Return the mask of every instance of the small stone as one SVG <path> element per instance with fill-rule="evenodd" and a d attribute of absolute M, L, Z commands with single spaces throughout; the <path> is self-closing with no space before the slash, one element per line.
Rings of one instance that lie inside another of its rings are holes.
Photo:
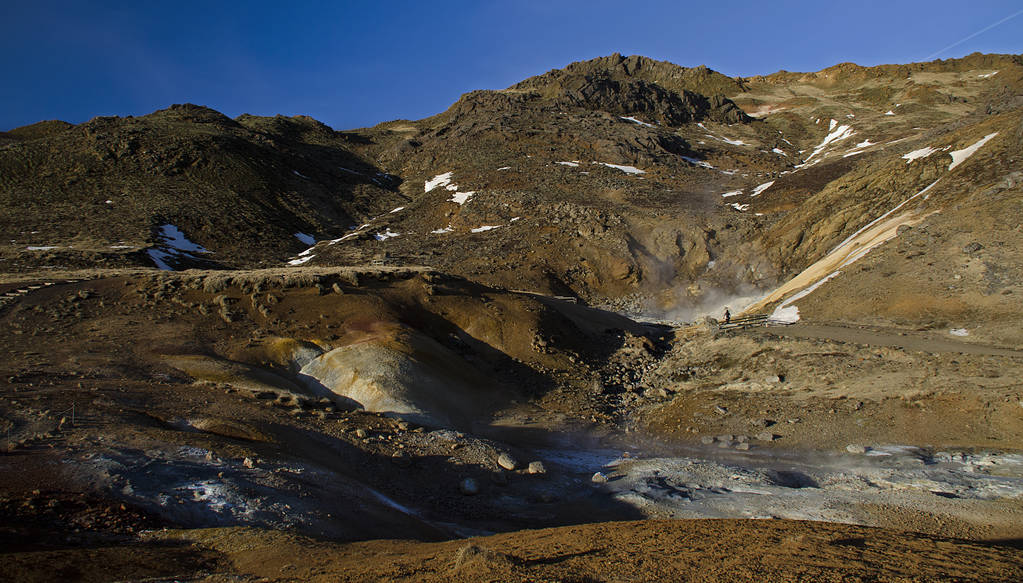
<path fill-rule="evenodd" d="M 747 442 L 739 442 L 735 447 L 736 450 L 745 451 L 749 450 L 751 445 Z"/>
<path fill-rule="evenodd" d="M 731 447 L 732 443 L 730 440 L 728 441 L 721 441 L 718 443 L 718 447 L 722 449 L 728 448 Z"/>
<path fill-rule="evenodd" d="M 745 443 L 749 441 L 749 437 L 745 435 L 737 435 L 735 438 L 736 441 L 740 443 Z"/>
<path fill-rule="evenodd" d="M 722 442 L 730 442 L 736 439 L 735 438 L 734 436 L 730 434 L 717 435 L 716 440 Z"/>
<path fill-rule="evenodd" d="M 758 441 L 768 441 L 766 442 L 774 441 L 775 436 L 772 432 L 767 431 L 758 433 L 755 437 Z"/>
<path fill-rule="evenodd" d="M 546 468 L 542 461 L 533 461 L 528 464 L 527 470 L 529 474 L 539 475 L 546 474 Z"/>
<path fill-rule="evenodd" d="M 360 429 L 356 429 L 355 433 L 357 438 L 364 439 L 368 437 L 369 435 L 367 431 L 365 429 L 359 428 Z"/>
<path fill-rule="evenodd" d="M 406 468 L 410 466 L 412 462 L 411 458 L 403 452 L 399 451 L 394 453 L 391 457 L 391 461 L 397 466 L 402 468 Z"/>
<path fill-rule="evenodd" d="M 400 421 L 397 425 L 398 430 L 407 431 L 411 428 L 411 424 L 409 422 L 405 421 Z"/>
<path fill-rule="evenodd" d="M 516 469 L 518 465 L 518 461 L 508 453 L 504 452 L 498 456 L 497 463 L 500 467 L 506 470 L 511 471 Z"/>
<path fill-rule="evenodd" d="M 723 407 L 719 405 L 715 405 L 714 409 L 715 413 L 716 413 L 720 415 L 727 415 L 728 411 L 727 408 Z"/>
<path fill-rule="evenodd" d="M 608 479 L 606 475 L 600 472 L 595 472 L 591 477 L 591 482 L 597 484 L 603 484 L 607 483 Z"/>
<path fill-rule="evenodd" d="M 470 496 L 478 494 L 480 491 L 479 483 L 473 478 L 464 478 L 459 485 L 460 492 L 464 495 Z"/>
<path fill-rule="evenodd" d="M 864 454 L 869 451 L 869 447 L 861 445 L 855 444 L 850 444 L 846 446 L 846 451 L 853 454 Z"/>
<path fill-rule="evenodd" d="M 253 459 L 249 457 L 245 457 L 243 461 L 243 466 L 250 469 L 254 468 L 256 464 L 254 460 Z"/>
<path fill-rule="evenodd" d="M 701 443 L 705 445 L 709 445 L 714 443 L 715 439 L 714 437 L 710 436 L 702 436 L 700 439 Z"/>

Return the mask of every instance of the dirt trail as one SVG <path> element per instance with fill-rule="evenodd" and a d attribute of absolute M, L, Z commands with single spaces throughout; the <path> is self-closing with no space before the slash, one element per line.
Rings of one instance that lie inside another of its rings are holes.
<path fill-rule="evenodd" d="M 867 329 L 824 324 L 810 324 L 801 322 L 790 326 L 750 329 L 751 333 L 803 338 L 824 339 L 867 345 L 896 347 L 911 351 L 938 353 L 959 353 L 994 356 L 1023 357 L 1023 351 L 993 346 L 910 335 L 906 333 L 886 332 Z"/>

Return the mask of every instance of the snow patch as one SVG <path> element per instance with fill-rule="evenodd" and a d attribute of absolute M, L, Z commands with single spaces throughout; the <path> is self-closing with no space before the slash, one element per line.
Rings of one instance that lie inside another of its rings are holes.
<path fill-rule="evenodd" d="M 761 184 L 754 188 L 750 196 L 755 197 L 759 195 L 768 189 L 773 185 L 775 181 L 771 181 Z"/>
<path fill-rule="evenodd" d="M 772 152 L 780 155 L 787 156 L 787 155 L 784 151 L 779 148 L 776 147 L 772 149 Z"/>
<path fill-rule="evenodd" d="M 619 170 L 628 174 L 636 175 L 645 173 L 645 171 L 632 166 L 611 164 L 609 163 L 598 163 L 607 167 Z"/>
<path fill-rule="evenodd" d="M 436 175 L 432 179 L 425 181 L 424 188 L 424 192 L 429 192 L 439 186 L 445 186 L 449 184 L 453 176 L 453 172 L 448 172 Z"/>
<path fill-rule="evenodd" d="M 474 191 L 468 191 L 466 192 L 455 192 L 449 200 L 456 203 L 460 205 L 464 205 L 472 196 L 477 193 Z"/>
<path fill-rule="evenodd" d="M 557 164 L 572 167 L 577 167 L 580 165 L 578 161 L 560 161 L 555 163 Z"/>
<path fill-rule="evenodd" d="M 298 171 L 296 170 L 292 170 L 293 174 L 299 177 L 304 179 L 309 180 L 309 177 L 304 175 Z"/>
<path fill-rule="evenodd" d="M 835 119 L 831 119 L 830 121 L 829 128 L 829 132 L 833 131 L 838 124 L 838 123 Z"/>
<path fill-rule="evenodd" d="M 499 228 L 504 225 L 485 225 L 480 227 L 472 229 L 471 230 L 472 233 L 478 233 L 487 231 Z"/>
<path fill-rule="evenodd" d="M 298 232 L 293 235 L 301 242 L 307 245 L 311 245 L 315 244 L 315 238 L 310 235 Z"/>
<path fill-rule="evenodd" d="M 747 144 L 741 140 L 735 139 L 735 140 L 723 137 L 719 138 L 724 142 L 733 145 L 742 146 Z"/>
<path fill-rule="evenodd" d="M 721 196 L 724 198 L 740 195 L 744 192 L 741 190 L 733 190 L 735 191 L 730 191 L 722 194 Z"/>
<path fill-rule="evenodd" d="M 915 160 L 927 157 L 941 150 L 928 146 L 908 153 L 903 155 L 902 158 L 907 160 L 907 164 L 908 164 Z"/>
<path fill-rule="evenodd" d="M 639 120 L 634 117 L 628 116 L 620 117 L 620 119 L 629 121 L 642 126 L 649 127 L 654 127 L 652 124 Z"/>
<path fill-rule="evenodd" d="M 893 116 L 895 115 L 894 111 L 890 110 L 884 113 L 885 116 Z"/>
<path fill-rule="evenodd" d="M 784 324 L 792 324 L 798 322 L 800 318 L 798 306 L 789 306 L 784 308 L 780 307 L 775 309 L 769 317 L 768 319 L 772 322 Z"/>
<path fill-rule="evenodd" d="M 165 224 L 160 227 L 157 237 L 164 245 L 172 248 L 178 251 L 186 252 L 211 253 L 201 246 L 188 240 L 182 231 L 172 224 Z"/>
<path fill-rule="evenodd" d="M 448 226 L 444 228 L 431 231 L 431 234 L 441 234 L 453 232 L 453 229 L 451 225 L 448 225 Z"/>
<path fill-rule="evenodd" d="M 999 71 L 994 71 L 994 72 L 983 74 L 978 75 L 978 78 L 984 79 L 992 77 L 995 75 L 997 75 Z"/>
<path fill-rule="evenodd" d="M 706 168 L 710 169 L 714 169 L 715 167 L 708 163 L 704 161 L 689 157 L 683 156 L 682 155 L 682 159 L 689 163 Z"/>
<path fill-rule="evenodd" d="M 396 208 L 388 212 L 391 214 L 399 212 L 405 209 L 405 206 L 400 206 Z"/>
<path fill-rule="evenodd" d="M 304 257 L 301 257 L 288 261 L 288 264 L 293 266 L 304 264 L 316 256 L 311 254 Z"/>
<path fill-rule="evenodd" d="M 834 126 L 838 123 L 834 120 L 831 120 L 832 123 L 830 132 L 819 145 L 816 146 L 810 156 L 806 158 L 803 164 L 797 167 L 805 166 L 808 162 L 823 151 L 829 145 L 846 139 L 855 134 L 851 126 L 847 125 Z"/>
<path fill-rule="evenodd" d="M 969 336 L 968 330 L 964 328 L 955 328 L 950 330 L 949 329 L 949 334 L 955 336 L 960 337 L 964 337 Z"/>
<path fill-rule="evenodd" d="M 374 238 L 378 241 L 383 241 L 392 238 L 397 237 L 401 235 L 401 233 L 391 231 L 388 227 L 383 233 L 379 232 L 374 234 Z"/>
<path fill-rule="evenodd" d="M 989 134 L 974 144 L 963 149 L 950 152 L 953 160 L 948 169 L 951 170 L 965 161 L 972 156 L 975 152 L 998 134 L 998 132 Z"/>
<path fill-rule="evenodd" d="M 750 204 L 732 203 L 729 206 L 740 212 L 744 212 L 750 208 Z"/>
<path fill-rule="evenodd" d="M 499 171 L 504 171 L 509 170 L 512 168 L 509 166 L 505 166 L 497 169 Z"/>

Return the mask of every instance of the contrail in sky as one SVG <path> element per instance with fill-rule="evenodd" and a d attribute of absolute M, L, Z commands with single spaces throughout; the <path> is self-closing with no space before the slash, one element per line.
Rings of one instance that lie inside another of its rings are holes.
<path fill-rule="evenodd" d="M 933 59 L 942 53 L 971 39 L 1017 16 L 1023 14 L 1023 10 L 1020 10 L 966 37 L 934 53 L 926 58 L 928 61 Z"/>

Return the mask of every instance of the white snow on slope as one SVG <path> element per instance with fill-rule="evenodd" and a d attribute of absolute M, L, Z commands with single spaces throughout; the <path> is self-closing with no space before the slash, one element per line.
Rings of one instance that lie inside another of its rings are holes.
<path fill-rule="evenodd" d="M 1000 71 L 995 71 L 990 73 L 978 75 L 978 79 L 979 78 L 983 79 L 992 77 L 998 73 Z"/>
<path fill-rule="evenodd" d="M 765 191 L 773 185 L 775 181 L 771 181 L 761 184 L 754 188 L 750 196 L 755 197 L 759 195 Z"/>
<path fill-rule="evenodd" d="M 649 127 L 654 127 L 652 124 L 639 120 L 634 117 L 628 116 L 620 117 L 620 119 L 626 120 L 642 126 Z"/>
<path fill-rule="evenodd" d="M 204 247 L 190 241 L 179 228 L 171 224 L 165 224 L 160 227 L 157 236 L 164 245 L 179 251 L 187 252 L 210 253 Z"/>
<path fill-rule="evenodd" d="M 293 170 L 293 174 L 299 177 L 304 179 L 309 180 L 309 177 L 304 175 L 296 170 Z"/>
<path fill-rule="evenodd" d="M 805 166 L 809 161 L 819 154 L 829 145 L 843 140 L 855 134 L 850 125 L 841 125 L 836 128 L 834 126 L 837 122 L 831 120 L 833 129 L 814 150 L 809 157 L 807 157 L 803 164 L 796 167 Z"/>
<path fill-rule="evenodd" d="M 873 143 L 868 139 L 860 143 L 855 145 L 853 149 L 842 155 L 844 158 L 856 155 L 863 153 L 864 149 L 877 144 Z"/>
<path fill-rule="evenodd" d="M 578 167 L 580 162 L 576 161 L 560 161 L 555 163 L 557 164 L 572 167 Z"/>
<path fill-rule="evenodd" d="M 964 337 L 969 336 L 968 330 L 964 328 L 949 329 L 949 334 L 955 336 L 960 337 Z"/>
<path fill-rule="evenodd" d="M 830 121 L 829 128 L 829 132 L 833 131 L 838 124 L 838 123 L 835 119 L 831 119 Z"/>
<path fill-rule="evenodd" d="M 772 152 L 778 154 L 785 156 L 787 156 L 787 155 L 784 151 L 779 148 L 776 147 L 772 149 Z"/>
<path fill-rule="evenodd" d="M 307 234 L 298 232 L 293 234 L 298 240 L 304 244 L 309 245 L 313 245 L 315 242 L 315 238 Z"/>
<path fill-rule="evenodd" d="M 295 266 L 300 265 L 310 260 L 316 256 L 314 255 L 306 255 L 308 256 L 298 258 L 288 261 L 288 265 Z"/>
<path fill-rule="evenodd" d="M 720 195 L 724 198 L 740 195 L 744 192 L 740 189 L 741 190 L 736 190 L 727 192 Z"/>
<path fill-rule="evenodd" d="M 798 307 L 794 306 L 776 308 L 768 318 L 772 323 L 793 324 L 799 321 L 800 317 Z"/>
<path fill-rule="evenodd" d="M 453 227 L 449 224 L 448 226 L 444 228 L 431 231 L 431 234 L 440 234 L 449 233 L 453 231 Z"/>
<path fill-rule="evenodd" d="M 750 208 L 750 204 L 732 203 L 729 206 L 740 212 L 744 212 Z"/>
<path fill-rule="evenodd" d="M 405 209 L 405 206 L 400 206 L 396 208 L 388 212 L 391 214 L 399 212 Z"/>
<path fill-rule="evenodd" d="M 468 191 L 466 192 L 455 192 L 449 200 L 456 203 L 460 205 L 464 205 L 472 196 L 477 193 L 474 191 Z"/>
<path fill-rule="evenodd" d="M 735 140 L 723 137 L 719 138 L 726 143 L 733 145 L 742 146 L 747 144 L 741 140 L 735 139 Z"/>
<path fill-rule="evenodd" d="M 894 111 L 890 110 L 884 113 L 885 116 L 893 116 L 895 115 Z"/>
<path fill-rule="evenodd" d="M 963 149 L 950 152 L 953 160 L 948 169 L 951 170 L 971 157 L 975 152 L 998 134 L 998 132 L 989 134 L 974 144 Z"/>
<path fill-rule="evenodd" d="M 32 251 L 47 251 L 60 248 L 57 246 L 27 246 L 25 250 Z"/>
<path fill-rule="evenodd" d="M 509 170 L 512 168 L 509 166 L 505 166 L 497 169 L 499 171 L 504 171 Z"/>
<path fill-rule="evenodd" d="M 940 181 L 936 180 L 922 190 L 912 196 L 874 220 L 859 229 L 830 251 L 829 255 L 839 250 L 848 244 L 861 233 L 883 220 L 901 208 L 906 204 L 916 198 L 926 193 L 936 185 Z M 848 260 L 843 266 L 852 262 Z"/>
<path fill-rule="evenodd" d="M 928 146 L 908 153 L 903 155 L 902 158 L 907 160 L 907 164 L 908 164 L 915 160 L 927 157 L 940 150 L 937 148 L 930 147 Z"/>
<path fill-rule="evenodd" d="M 453 176 L 453 172 L 448 172 L 436 175 L 432 179 L 425 181 L 424 188 L 424 192 L 429 192 L 439 186 L 445 186 L 449 184 Z"/>
<path fill-rule="evenodd" d="M 499 228 L 504 225 L 485 225 L 480 227 L 472 229 L 471 230 L 472 233 L 478 233 L 487 231 Z"/>
<path fill-rule="evenodd" d="M 682 155 L 682 159 L 692 164 L 706 168 L 710 169 L 714 169 L 715 167 L 708 163 L 704 161 L 689 157 L 683 156 Z"/>
<path fill-rule="evenodd" d="M 776 308 L 769 317 L 770 320 L 781 323 L 795 323 L 800 319 L 798 307 L 791 304 L 807 296 L 828 281 L 842 273 L 841 271 L 835 271 L 787 299 Z"/>
<path fill-rule="evenodd" d="M 374 238 L 378 241 L 383 241 L 390 238 L 397 237 L 401 235 L 401 233 L 394 232 L 387 228 L 384 232 L 380 233 L 380 232 L 374 234 Z"/>
<path fill-rule="evenodd" d="M 645 171 L 632 166 L 611 164 L 609 163 L 598 163 L 604 166 L 619 170 L 628 174 L 636 175 L 645 173 Z"/>

